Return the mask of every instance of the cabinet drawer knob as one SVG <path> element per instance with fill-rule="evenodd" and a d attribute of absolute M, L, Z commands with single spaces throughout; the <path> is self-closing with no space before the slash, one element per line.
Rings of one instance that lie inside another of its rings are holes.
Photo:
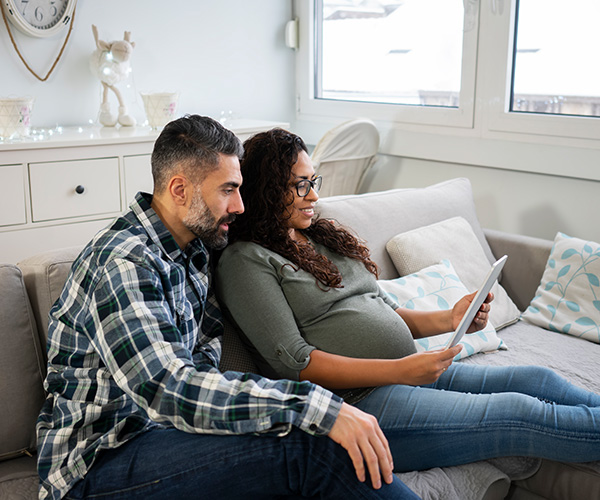
<path fill-rule="evenodd" d="M 79 185 L 75 188 L 75 192 L 78 194 L 80 194 L 84 193 L 85 189 L 85 187 L 81 185 Z"/>

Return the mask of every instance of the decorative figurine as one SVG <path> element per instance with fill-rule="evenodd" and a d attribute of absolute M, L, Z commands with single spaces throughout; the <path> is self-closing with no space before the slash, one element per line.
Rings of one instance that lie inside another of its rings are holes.
<path fill-rule="evenodd" d="M 120 91 L 115 85 L 126 79 L 131 71 L 130 62 L 135 43 L 130 41 L 130 32 L 126 31 L 123 40 L 108 42 L 99 39 L 97 26 L 91 25 L 97 48 L 93 53 L 90 60 L 90 67 L 92 71 L 101 81 L 103 88 L 102 100 L 100 109 L 99 122 L 104 126 L 114 126 L 118 123 L 122 126 L 135 126 L 136 122 L 135 118 L 129 115 Z M 108 95 L 109 89 L 114 93 L 118 101 L 118 116 L 114 115 L 111 111 Z"/>

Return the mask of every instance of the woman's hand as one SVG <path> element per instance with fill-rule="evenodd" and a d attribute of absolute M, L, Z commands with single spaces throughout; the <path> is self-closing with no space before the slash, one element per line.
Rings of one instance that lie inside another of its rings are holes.
<path fill-rule="evenodd" d="M 366 478 L 366 470 L 369 473 L 373 487 L 378 490 L 381 486 L 381 477 L 389 485 L 393 480 L 393 463 L 392 456 L 387 439 L 380 428 L 376 418 L 344 402 L 334 424 L 329 433 L 329 437 L 346 449 L 353 463 L 359 481 L 364 482 Z"/>
<path fill-rule="evenodd" d="M 483 329 L 487 324 L 489 316 L 489 312 L 491 309 L 491 303 L 494 298 L 493 293 L 490 292 L 484 301 L 474 319 L 467 329 L 467 333 L 472 333 Z M 475 292 L 465 296 L 456 303 L 452 310 L 452 321 L 453 329 L 456 329 L 474 298 L 477 292 Z"/>
<path fill-rule="evenodd" d="M 407 356 L 398 360 L 398 379 L 397 383 L 416 386 L 434 383 L 452 363 L 455 356 L 461 352 L 462 348 L 460 344 L 449 349 L 437 350 L 418 353 Z"/>

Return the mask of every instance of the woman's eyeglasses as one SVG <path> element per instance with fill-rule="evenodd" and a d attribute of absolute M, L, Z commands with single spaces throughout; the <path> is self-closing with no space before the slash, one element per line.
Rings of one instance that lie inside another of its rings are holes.
<path fill-rule="evenodd" d="M 322 176 L 318 176 L 312 180 L 306 179 L 302 180 L 295 184 L 295 188 L 297 193 L 299 197 L 304 197 L 308 195 L 311 189 L 318 193 L 322 185 Z"/>

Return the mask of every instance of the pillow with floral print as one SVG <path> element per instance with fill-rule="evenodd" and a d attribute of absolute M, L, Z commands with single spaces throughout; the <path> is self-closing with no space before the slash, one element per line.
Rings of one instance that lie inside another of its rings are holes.
<path fill-rule="evenodd" d="M 452 308 L 456 302 L 469 293 L 466 287 L 459 278 L 449 259 L 425 268 L 415 273 L 391 280 L 379 280 L 378 284 L 400 307 L 422 311 L 448 310 Z M 476 353 L 495 351 L 499 349 L 507 349 L 505 343 L 499 338 L 493 325 L 488 321 L 486 328 L 475 333 L 465 335 L 462 340 L 463 350 L 456 356 L 455 361 Z M 417 352 L 444 348 L 448 342 L 453 332 L 449 332 L 433 336 L 414 340 Z"/>
<path fill-rule="evenodd" d="M 529 306 L 522 315 L 522 319 L 531 323 L 549 330 L 579 337 L 600 344 L 600 244 L 569 236 L 559 232 L 556 236 L 541 282 Z"/>

